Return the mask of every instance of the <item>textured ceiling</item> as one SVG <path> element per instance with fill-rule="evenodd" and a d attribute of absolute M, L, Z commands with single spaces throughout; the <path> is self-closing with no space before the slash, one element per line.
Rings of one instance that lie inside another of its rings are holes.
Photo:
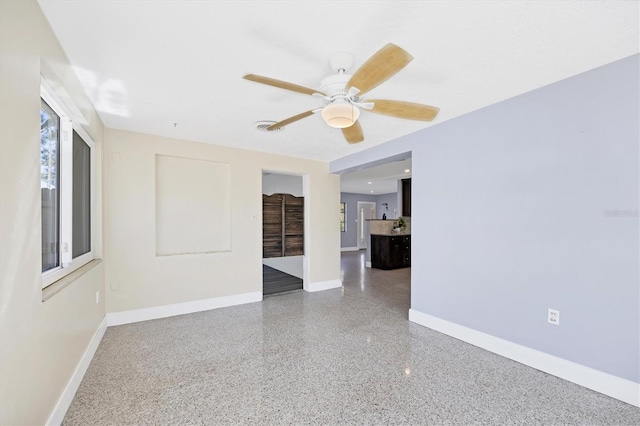
<path fill-rule="evenodd" d="M 43 0 L 39 3 L 107 127 L 328 161 L 393 139 L 638 52 L 638 1 L 254 1 L 105 1 Z M 353 145 L 346 144 L 339 129 L 328 128 L 317 114 L 291 125 L 283 131 L 268 133 L 257 131 L 252 123 L 263 120 L 279 120 L 322 105 L 317 98 L 250 82 L 240 78 L 250 72 L 316 88 L 322 78 L 332 73 L 328 61 L 331 55 L 342 50 L 354 55 L 354 69 L 389 41 L 406 49 L 415 59 L 394 77 L 369 93 L 370 97 L 412 101 L 441 107 L 441 112 L 433 123 L 414 122 L 364 112 L 360 118 L 366 141 Z"/>

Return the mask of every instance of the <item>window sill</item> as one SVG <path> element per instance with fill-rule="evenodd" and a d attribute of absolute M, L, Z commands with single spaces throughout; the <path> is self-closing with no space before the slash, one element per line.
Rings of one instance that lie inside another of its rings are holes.
<path fill-rule="evenodd" d="M 65 276 L 54 282 L 42 290 L 42 301 L 45 302 L 56 294 L 79 278 L 87 272 L 102 262 L 102 259 L 95 259 L 77 269 Z"/>

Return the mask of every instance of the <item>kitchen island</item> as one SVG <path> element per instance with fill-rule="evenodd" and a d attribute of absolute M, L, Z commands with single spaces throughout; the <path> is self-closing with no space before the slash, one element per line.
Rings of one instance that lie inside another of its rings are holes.
<path fill-rule="evenodd" d="M 394 230 L 394 220 L 369 220 L 370 244 L 369 246 L 371 267 L 385 270 L 409 267 L 411 266 L 411 241 L 410 218 L 405 216 L 406 227 L 400 232 Z"/>

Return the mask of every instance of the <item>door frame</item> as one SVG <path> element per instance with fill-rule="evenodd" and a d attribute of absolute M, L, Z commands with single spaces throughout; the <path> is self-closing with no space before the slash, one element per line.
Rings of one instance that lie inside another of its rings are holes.
<path fill-rule="evenodd" d="M 376 219 L 376 202 L 370 201 L 357 201 L 357 221 L 358 225 L 357 234 L 357 245 L 358 249 L 366 249 L 368 246 L 368 242 L 366 239 L 366 234 L 365 219 Z M 367 209 L 368 206 L 371 209 Z M 366 215 L 368 211 L 369 215 Z"/>
<path fill-rule="evenodd" d="M 293 176 L 298 177 L 302 180 L 302 195 L 304 198 L 304 226 L 304 254 L 302 255 L 303 279 L 303 289 L 307 291 L 309 280 L 309 240 L 308 236 L 310 231 L 310 227 L 309 223 L 310 217 L 310 210 L 308 198 L 309 196 L 309 175 L 304 173 L 295 173 L 277 170 L 275 169 L 262 169 L 261 173 L 260 196 L 260 200 L 262 200 L 263 184 L 264 173 Z M 261 248 L 262 246 L 262 236 L 263 222 L 262 201 L 260 203 L 260 224 L 259 228 L 260 230 Z M 261 251 L 260 262 L 260 271 L 262 268 L 263 260 Z"/>

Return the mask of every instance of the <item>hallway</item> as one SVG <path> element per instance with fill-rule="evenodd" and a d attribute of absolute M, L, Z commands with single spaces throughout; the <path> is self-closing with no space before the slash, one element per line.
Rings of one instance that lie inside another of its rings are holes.
<path fill-rule="evenodd" d="M 407 321 L 410 298 L 410 269 L 386 271 L 365 268 L 361 251 L 342 254 L 343 288 L 314 293 L 300 291 L 265 298 L 263 302 L 108 328 L 63 423 L 68 425 L 137 424 L 390 424 L 571 424 L 640 424 L 640 409 L 522 365 Z"/>

